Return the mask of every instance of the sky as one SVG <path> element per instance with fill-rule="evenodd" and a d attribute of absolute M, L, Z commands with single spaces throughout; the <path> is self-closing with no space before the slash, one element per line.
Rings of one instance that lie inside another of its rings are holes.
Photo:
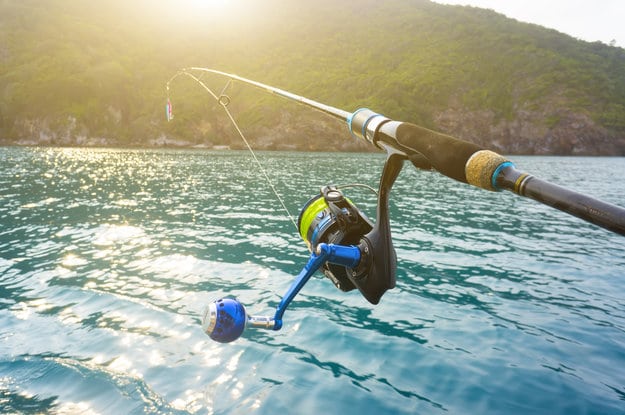
<path fill-rule="evenodd" d="M 538 24 L 589 42 L 600 41 L 608 45 L 614 40 L 616 45 L 625 49 L 625 1 L 621 0 L 432 0 L 438 3 L 468 5 L 490 9 L 520 21 Z"/>

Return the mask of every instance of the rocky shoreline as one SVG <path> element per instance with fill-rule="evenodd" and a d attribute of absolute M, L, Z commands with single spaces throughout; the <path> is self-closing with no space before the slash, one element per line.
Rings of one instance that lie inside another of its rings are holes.
<path fill-rule="evenodd" d="M 529 155 L 625 156 L 625 137 L 617 136 L 596 125 L 589 117 L 578 114 L 562 114 L 551 127 L 535 120 L 540 116 L 530 112 L 520 112 L 516 120 L 498 120 L 492 111 L 467 112 L 460 109 L 450 109 L 438 114 L 435 120 L 438 131 L 463 139 L 504 154 Z M 170 148 L 207 149 L 214 150 L 235 150 L 247 148 L 239 137 L 233 136 L 224 142 L 213 142 L 205 138 L 186 139 L 169 135 L 158 131 L 149 136 L 137 137 L 132 140 L 117 139 L 110 135 L 91 135 L 85 127 L 73 122 L 64 128 L 55 129 L 42 120 L 25 124 L 29 127 L 21 129 L 15 138 L 0 137 L 0 145 L 36 146 L 89 147 Z M 378 151 L 374 147 L 351 137 L 344 126 L 329 122 L 322 122 L 305 128 L 292 122 L 280 122 L 272 128 L 262 127 L 248 129 L 251 145 L 258 150 L 297 151 Z"/>

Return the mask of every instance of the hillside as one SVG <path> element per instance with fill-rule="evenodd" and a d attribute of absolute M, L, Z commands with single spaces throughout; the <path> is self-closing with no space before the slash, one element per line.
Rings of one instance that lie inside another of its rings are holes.
<path fill-rule="evenodd" d="M 168 124 L 164 117 L 165 83 L 178 69 L 188 66 L 211 67 L 257 80 L 350 111 L 366 106 L 395 119 L 413 122 L 508 154 L 564 154 L 625 155 L 625 50 L 598 43 L 587 43 L 539 26 L 517 22 L 491 11 L 468 7 L 440 5 L 423 0 L 357 0 L 301 2 L 282 0 L 232 0 L 211 8 L 193 0 L 173 2 L 148 0 L 93 2 L 81 0 L 0 0 L 0 144 L 153 146 L 157 145 L 242 146 L 225 115 L 204 91 L 189 80 L 177 79 L 170 92 L 176 118 Z M 228 91 L 232 99 L 231 109 L 256 148 L 319 150 L 364 150 L 368 147 L 351 140 L 341 124 L 315 112 L 235 83 Z M 219 91 L 225 84 L 224 79 L 206 79 Z"/>

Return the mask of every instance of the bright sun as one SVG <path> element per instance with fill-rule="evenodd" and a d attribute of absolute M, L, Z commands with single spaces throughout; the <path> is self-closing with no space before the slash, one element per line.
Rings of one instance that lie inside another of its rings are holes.
<path fill-rule="evenodd" d="M 200 12 L 225 13 L 236 9 L 238 5 L 236 0 L 184 0 L 180 2 L 181 6 L 186 8 L 191 12 Z"/>
<path fill-rule="evenodd" d="M 259 15 L 263 13 L 263 1 L 241 0 L 178 0 L 174 2 L 167 0 L 162 0 L 160 3 L 166 6 L 161 9 L 166 16 L 169 23 L 178 23 L 190 25 L 194 28 L 197 24 L 210 26 L 219 23 L 229 25 L 237 25 L 241 28 L 247 27 L 248 24 L 258 19 Z"/>

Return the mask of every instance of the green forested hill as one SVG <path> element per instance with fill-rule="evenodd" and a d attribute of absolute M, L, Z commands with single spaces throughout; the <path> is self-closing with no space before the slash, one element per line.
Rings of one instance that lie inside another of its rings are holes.
<path fill-rule="evenodd" d="M 187 79 L 176 79 L 171 92 L 176 119 L 168 124 L 164 118 L 165 83 L 178 69 L 188 66 L 211 67 L 254 79 L 350 111 L 366 106 L 395 119 L 412 122 L 508 153 L 543 154 L 602 154 L 625 155 L 625 50 L 598 43 L 587 43 L 539 26 L 517 22 L 490 11 L 467 7 L 438 5 L 424 0 L 317 0 L 313 3 L 283 0 L 245 0 L 215 1 L 212 8 L 200 1 L 113 0 L 98 2 L 83 0 L 0 0 L 0 143 L 28 143 L 74 145 L 240 145 L 227 119 L 207 94 Z M 317 113 L 235 83 L 229 91 L 233 101 L 232 110 L 257 148 L 365 149 L 350 139 L 342 125 Z M 217 78 L 206 80 L 219 90 L 226 82 Z"/>

